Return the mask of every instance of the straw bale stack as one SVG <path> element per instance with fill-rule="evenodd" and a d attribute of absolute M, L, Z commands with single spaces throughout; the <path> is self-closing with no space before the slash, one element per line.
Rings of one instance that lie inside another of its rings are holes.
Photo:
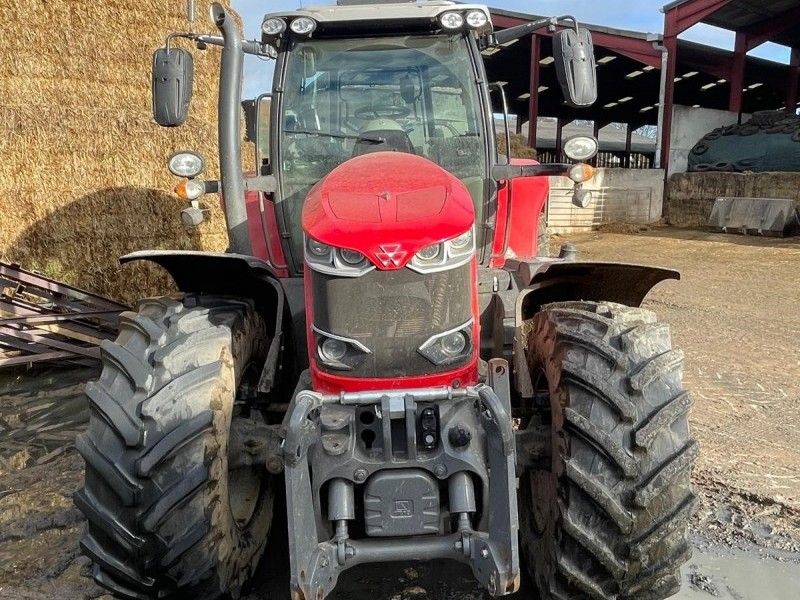
<path fill-rule="evenodd" d="M 223 216 L 215 195 L 206 200 L 212 210 L 208 221 L 195 230 L 182 226 L 179 214 L 183 204 L 171 191 L 177 181 L 165 168 L 166 157 L 178 149 L 196 149 L 207 158 L 207 175 L 217 177 L 216 137 L 216 110 L 219 51 L 195 51 L 195 92 L 189 120 L 182 128 L 161 129 L 152 121 L 150 79 L 152 53 L 169 32 L 186 30 L 185 0 L 13 0 L 0 11 L 0 30 L 5 32 L 0 67 L 0 258 L 129 302 L 143 296 L 168 291 L 167 279 L 154 268 L 117 265 L 117 257 L 131 251 L 150 248 L 224 250 L 227 243 Z M 206 14 L 209 2 L 200 0 L 196 30 L 214 32 Z"/>

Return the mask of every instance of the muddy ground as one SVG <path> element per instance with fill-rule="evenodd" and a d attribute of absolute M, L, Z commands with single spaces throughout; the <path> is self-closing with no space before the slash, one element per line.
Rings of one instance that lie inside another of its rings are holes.
<path fill-rule="evenodd" d="M 681 599 L 786 600 L 800 597 L 800 312 L 800 242 L 796 240 L 767 240 L 666 229 L 639 232 L 585 234 L 571 237 L 583 258 L 648 263 L 678 268 L 684 274 L 681 282 L 664 282 L 652 293 L 646 304 L 673 326 L 675 344 L 686 351 L 686 381 L 696 400 L 692 421 L 694 432 L 703 446 L 695 480 L 701 506 L 692 524 L 695 555 L 685 569 Z M 37 372 L 0 372 L 0 598 L 39 599 L 99 598 L 104 593 L 87 578 L 87 564 L 76 549 L 83 522 L 70 497 L 81 485 L 82 463 L 70 443 L 87 415 L 80 382 L 94 375 L 92 369 L 50 369 Z M 436 564 L 357 569 L 345 575 L 335 596 L 336 600 L 483 599 L 465 570 L 452 564 Z M 279 524 L 265 576 L 247 600 L 286 598 L 286 552 Z M 528 589 L 520 597 L 535 598 Z"/>

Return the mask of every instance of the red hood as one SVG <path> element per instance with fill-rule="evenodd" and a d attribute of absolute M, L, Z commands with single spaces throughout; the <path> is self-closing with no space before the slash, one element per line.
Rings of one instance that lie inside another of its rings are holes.
<path fill-rule="evenodd" d="M 366 255 L 379 269 L 392 270 L 403 268 L 421 248 L 458 236 L 474 225 L 474 206 L 468 190 L 458 179 L 434 163 L 422 157 L 400 152 L 379 152 L 353 158 L 335 169 L 312 188 L 304 204 L 302 222 L 305 233 L 318 241 L 337 247 L 356 250 Z"/>

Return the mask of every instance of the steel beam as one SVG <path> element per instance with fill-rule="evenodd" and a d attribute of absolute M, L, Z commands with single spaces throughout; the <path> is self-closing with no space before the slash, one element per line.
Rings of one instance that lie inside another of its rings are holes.
<path fill-rule="evenodd" d="M 530 73 L 528 117 L 529 130 L 528 135 L 528 146 L 536 149 L 537 141 L 539 106 L 539 94 L 541 65 L 540 66 L 541 54 L 541 37 L 537 34 L 531 35 L 531 56 Z"/>
<path fill-rule="evenodd" d="M 798 101 L 798 89 L 800 81 L 800 48 L 793 48 L 791 52 L 789 84 L 786 105 L 787 112 L 794 114 L 796 113 Z"/>
<path fill-rule="evenodd" d="M 646 39 L 633 38 L 622 35 L 616 35 L 603 32 L 591 31 L 594 45 L 607 49 L 646 65 L 650 65 L 656 68 L 660 68 L 660 55 Z M 492 18 L 494 25 L 505 28 L 512 27 L 528 23 L 530 20 L 494 14 Z M 552 37 L 553 33 L 549 31 L 547 27 L 542 27 L 533 34 L 536 35 Z M 560 25 L 556 31 L 563 29 Z"/>
<path fill-rule="evenodd" d="M 677 63 L 677 50 L 678 44 L 677 35 L 664 38 L 664 45 L 667 49 L 668 54 L 665 81 L 665 86 L 663 102 L 663 119 L 662 130 L 659 132 L 661 136 L 661 159 L 660 163 L 662 168 L 668 169 L 671 144 L 671 131 L 673 116 L 675 79 Z M 667 20 L 671 16 L 667 14 Z"/>
<path fill-rule="evenodd" d="M 752 50 L 763 44 L 772 40 L 778 35 L 800 24 L 800 6 L 799 6 L 778 15 L 772 16 L 750 27 L 743 31 L 747 36 L 747 51 Z"/>
<path fill-rule="evenodd" d="M 632 124 L 628 122 L 626 133 L 626 153 L 624 161 L 625 168 L 631 168 L 632 139 L 634 129 Z"/>
<path fill-rule="evenodd" d="M 733 0 L 694 0 L 673 7 L 666 10 L 666 19 L 669 26 L 665 30 L 665 36 L 676 36 L 702 21 L 722 8 Z"/>
<path fill-rule="evenodd" d="M 742 113 L 742 101 L 746 67 L 747 53 L 747 34 L 743 32 L 737 32 L 735 46 L 733 62 L 730 80 L 729 111 L 736 113 Z"/>

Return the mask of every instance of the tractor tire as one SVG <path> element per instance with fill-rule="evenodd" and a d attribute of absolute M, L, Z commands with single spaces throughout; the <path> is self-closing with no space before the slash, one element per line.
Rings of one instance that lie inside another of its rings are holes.
<path fill-rule="evenodd" d="M 568 302 L 545 306 L 532 320 L 527 353 L 535 390 L 551 400 L 540 424 L 549 425 L 552 438 L 551 462 L 525 472 L 520 482 L 520 529 L 523 554 L 543 599 L 662 600 L 680 589 L 679 567 L 692 555 L 686 529 L 695 503 L 690 478 L 699 447 L 689 433 L 688 420 L 691 398 L 682 386 L 682 352 L 672 349 L 669 327 L 659 324 L 651 311 L 603 302 Z"/>
<path fill-rule="evenodd" d="M 94 580 L 120 598 L 150 600 L 177 597 L 201 600 L 216 598 L 225 593 L 236 598 L 263 554 L 272 518 L 273 482 L 263 466 L 228 469 L 228 441 L 232 420 L 242 418 L 260 419 L 260 413 L 246 409 L 242 393 L 254 390 L 267 345 L 265 324 L 248 303 L 229 299 L 187 296 L 143 300 L 137 312 L 122 313 L 118 339 L 101 344 L 103 369 L 99 379 L 86 385 L 91 409 L 88 429 L 75 442 L 86 463 L 85 487 L 75 494 L 75 503 L 89 521 L 81 542 L 81 550 L 92 560 Z"/>

